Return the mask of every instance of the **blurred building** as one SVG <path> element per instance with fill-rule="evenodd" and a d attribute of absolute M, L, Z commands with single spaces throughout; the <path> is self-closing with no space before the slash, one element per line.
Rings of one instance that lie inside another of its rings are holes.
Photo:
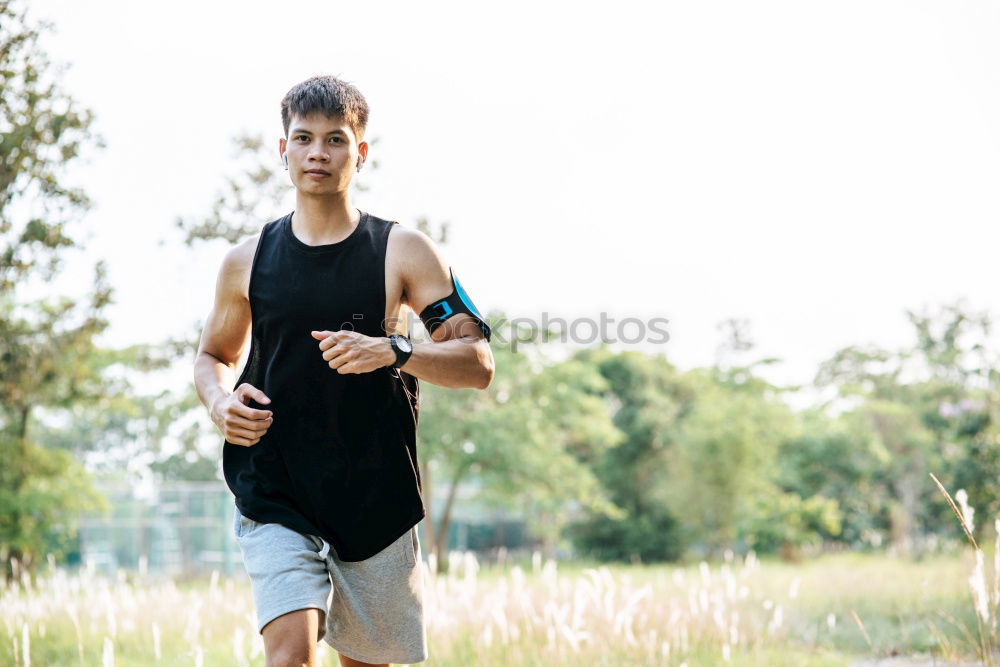
<path fill-rule="evenodd" d="M 113 573 L 118 569 L 135 570 L 142 574 L 153 573 L 170 575 L 207 573 L 216 569 L 225 575 L 242 571 L 241 552 L 233 534 L 234 497 L 223 482 L 170 482 L 141 490 L 129 484 L 104 482 L 96 485 L 108 498 L 112 507 L 110 516 L 82 515 L 79 524 L 79 549 L 70 555 L 68 562 L 96 572 Z M 480 507 L 475 502 L 475 484 L 459 488 L 452 512 L 448 544 L 448 550 L 472 550 L 485 556 L 501 547 L 510 550 L 525 546 L 524 521 L 517 517 L 511 517 L 501 509 Z M 439 517 L 447 489 L 434 489 L 432 515 Z M 425 541 L 425 518 L 417 528 L 420 539 Z"/>

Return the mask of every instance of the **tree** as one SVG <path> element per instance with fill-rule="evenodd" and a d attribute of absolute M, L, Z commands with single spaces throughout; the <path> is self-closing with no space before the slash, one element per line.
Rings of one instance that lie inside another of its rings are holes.
<path fill-rule="evenodd" d="M 46 283 L 58 272 L 64 252 L 77 245 L 68 232 L 69 224 L 78 220 L 91 202 L 81 190 L 65 186 L 61 181 L 64 166 L 78 157 L 86 144 L 104 145 L 88 131 L 93 116 L 58 87 L 58 72 L 37 45 L 39 29 L 29 25 L 24 8 L 19 10 L 13 2 L 1 1 L 0 6 L 0 188 L 0 428 L 0 552 L 8 579 L 18 574 L 18 568 L 32 569 L 42 545 L 56 533 L 71 531 L 74 511 L 107 507 L 89 485 L 87 473 L 65 452 L 45 449 L 36 443 L 31 427 L 34 411 L 44 407 L 62 408 L 102 393 L 101 371 L 111 359 L 95 354 L 94 339 L 108 326 L 101 313 L 111 300 L 103 262 L 94 265 L 94 289 L 82 305 L 67 297 L 23 301 L 19 294 L 33 279 Z"/>
<path fill-rule="evenodd" d="M 773 358 L 751 359 L 754 347 L 744 322 L 730 320 L 722 324 L 726 334 L 714 366 L 708 369 L 696 369 L 684 374 L 684 380 L 694 398 L 676 433 L 676 445 L 668 467 L 673 482 L 668 489 L 669 506 L 679 516 L 686 542 L 699 544 L 704 551 L 717 554 L 736 545 L 741 535 L 753 537 L 752 529 L 746 527 L 762 509 L 783 507 L 776 497 L 781 494 L 775 482 L 776 456 L 782 443 L 796 434 L 797 424 L 789 407 L 781 400 L 782 394 L 796 388 L 773 386 L 758 375 L 756 368 L 778 362 Z"/>
<path fill-rule="evenodd" d="M 680 517 L 689 541 L 698 542 L 708 551 L 717 554 L 736 543 L 742 524 L 754 516 L 754 507 L 774 505 L 769 497 L 779 493 L 774 482 L 777 453 L 782 442 L 796 434 L 796 424 L 790 409 L 782 402 L 758 390 L 756 381 L 740 388 L 718 383 L 708 371 L 689 371 L 688 378 L 697 389 L 697 398 L 677 434 L 677 446 L 669 468 L 674 481 L 670 488 L 670 506 Z"/>
<path fill-rule="evenodd" d="M 881 544 L 881 536 L 887 531 L 890 511 L 882 473 L 886 453 L 867 420 L 856 415 L 832 416 L 815 406 L 798 415 L 800 424 L 799 435 L 782 443 L 777 462 L 777 484 L 784 491 L 801 499 L 822 498 L 834 503 L 842 516 L 836 531 L 821 528 L 817 535 L 802 535 L 802 542 L 816 542 L 815 538 L 839 541 L 853 548 L 876 547 Z"/>
<path fill-rule="evenodd" d="M 671 474 L 671 462 L 674 457 L 679 426 L 691 409 L 696 396 L 667 358 L 630 351 L 616 353 L 604 345 L 576 352 L 575 360 L 593 368 L 607 381 L 609 410 L 614 426 L 623 433 L 623 441 L 616 447 L 593 453 L 587 458 L 618 512 L 593 514 L 574 524 L 570 530 L 573 541 L 582 553 L 604 560 L 643 561 L 647 562 L 673 560 L 680 556 L 685 546 L 677 516 L 669 505 L 668 490 L 677 480 Z"/>
<path fill-rule="evenodd" d="M 103 312 L 113 299 L 103 260 L 95 263 L 92 291 L 82 299 L 51 295 L 50 282 L 59 272 L 67 253 L 79 247 L 71 232 L 92 204 L 83 190 L 65 185 L 65 167 L 83 156 L 85 147 L 103 148 L 104 140 L 90 131 L 94 113 L 81 107 L 57 84 L 62 67 L 54 67 L 37 44 L 40 30 L 50 26 L 45 22 L 34 28 L 14 2 L 0 1 L 0 194 L 0 535 L 0 553 L 7 577 L 15 576 L 18 568 L 32 569 L 45 545 L 68 543 L 80 512 L 111 510 L 104 498 L 93 489 L 90 473 L 80 465 L 78 454 L 104 446 L 117 428 L 125 445 L 136 444 L 127 427 L 148 421 L 146 411 L 156 397 L 136 397 L 127 373 L 165 369 L 183 350 L 174 340 L 108 350 L 95 342 L 109 326 Z M 47 294 L 45 298 L 31 298 L 30 290 Z"/>
<path fill-rule="evenodd" d="M 443 478 L 447 496 L 442 514 L 425 524 L 433 551 L 440 554 L 445 551 L 451 512 L 459 485 L 472 478 L 480 484 L 478 501 L 489 506 L 501 506 L 523 512 L 528 519 L 528 530 L 542 539 L 544 551 L 551 553 L 573 512 L 583 510 L 618 515 L 587 463 L 620 442 L 621 435 L 611 422 L 605 398 L 607 384 L 594 367 L 573 358 L 556 363 L 546 360 L 536 345 L 524 345 L 517 351 L 508 345 L 494 343 L 495 377 L 487 390 L 441 388 L 427 383 L 423 385 L 420 427 L 421 475 L 426 505 L 431 506 L 431 476 Z M 498 330 L 496 338 L 510 340 L 514 337 L 506 330 Z M 490 314 L 488 321 L 504 321 L 501 314 Z"/>
<path fill-rule="evenodd" d="M 101 478 L 122 479 L 133 481 L 145 477 L 147 472 L 160 479 L 199 481 L 217 481 L 218 459 L 202 455 L 198 446 L 204 430 L 200 419 L 196 419 L 194 409 L 202 406 L 195 393 L 184 391 L 179 394 L 168 388 L 146 395 L 137 395 L 125 374 L 118 372 L 104 379 L 106 390 L 88 401 L 75 403 L 65 409 L 58 422 L 39 421 L 34 428 L 35 440 L 48 448 L 66 450 L 86 466 L 89 471 Z M 94 354 L 108 361 L 96 361 L 93 354 L 88 362 L 107 369 L 147 372 L 168 369 L 179 359 L 191 359 L 195 352 L 197 335 L 183 336 L 157 343 L 132 345 L 119 350 L 97 350 Z M 177 442 L 181 445 L 180 451 L 168 453 L 167 448 Z"/>
<path fill-rule="evenodd" d="M 888 501 L 885 508 L 892 541 L 905 554 L 919 548 L 922 536 L 943 526 L 950 532 L 957 530 L 948 519 L 950 510 L 931 483 L 929 471 L 952 481 L 946 486 L 966 489 L 975 504 L 994 516 L 1000 507 L 996 482 L 1000 469 L 1000 448 L 997 436 L 996 358 L 988 349 L 991 325 L 987 314 L 969 312 L 960 304 L 950 304 L 933 314 L 906 312 L 917 336 L 915 345 L 894 351 L 856 345 L 839 351 L 818 370 L 816 386 L 836 389 L 836 398 L 826 406 L 842 409 L 841 420 L 851 420 L 855 434 L 867 430 L 871 437 L 866 439 L 879 465 L 874 476 Z"/>

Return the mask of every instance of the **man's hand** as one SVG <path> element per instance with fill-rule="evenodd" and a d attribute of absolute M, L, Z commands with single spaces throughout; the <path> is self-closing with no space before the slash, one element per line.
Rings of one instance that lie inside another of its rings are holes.
<path fill-rule="evenodd" d="M 249 407 L 247 403 L 252 399 L 265 404 L 270 403 L 270 399 L 259 389 L 247 383 L 243 383 L 231 393 L 215 400 L 211 410 L 211 418 L 223 434 L 227 442 L 244 446 L 251 446 L 257 444 L 273 422 L 273 412 L 268 410 L 260 410 Z"/>
<path fill-rule="evenodd" d="M 372 337 L 350 330 L 328 331 L 311 331 L 312 337 L 320 341 L 319 346 L 323 357 L 331 368 L 342 374 L 355 373 L 353 374 L 366 373 L 393 363 L 396 358 L 388 337 Z"/>

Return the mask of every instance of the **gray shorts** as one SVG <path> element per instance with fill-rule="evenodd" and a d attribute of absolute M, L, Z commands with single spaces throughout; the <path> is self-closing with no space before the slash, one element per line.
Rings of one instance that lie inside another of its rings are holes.
<path fill-rule="evenodd" d="M 366 663 L 417 663 L 427 659 L 426 630 L 423 615 L 423 573 L 416 525 L 380 552 L 365 561 L 345 562 L 338 559 L 333 548 L 321 537 L 300 533 L 277 523 L 260 523 L 244 516 L 234 507 L 234 534 L 241 549 L 246 569 L 251 581 L 259 632 L 274 618 L 298 609 L 315 608 L 326 612 L 325 627 L 320 628 L 320 638 L 344 656 Z"/>

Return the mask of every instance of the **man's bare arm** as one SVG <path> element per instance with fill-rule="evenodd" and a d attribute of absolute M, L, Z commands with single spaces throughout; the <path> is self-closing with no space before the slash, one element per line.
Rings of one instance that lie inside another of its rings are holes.
<path fill-rule="evenodd" d="M 248 445 L 256 444 L 271 424 L 271 411 L 253 409 L 244 404 L 251 398 L 267 404 L 270 400 L 259 389 L 246 384 L 231 391 L 235 378 L 235 369 L 250 333 L 251 315 L 248 301 L 243 293 L 242 282 L 247 269 L 247 248 L 245 244 L 231 249 L 224 258 L 217 280 L 214 304 L 203 329 L 194 367 L 194 379 L 196 390 L 202 402 L 208 409 L 212 420 L 230 443 Z"/>
<path fill-rule="evenodd" d="M 410 357 L 400 368 L 413 376 L 444 387 L 486 389 L 492 381 L 494 373 L 494 358 L 488 342 L 472 317 L 465 313 L 459 313 L 445 320 L 431 335 L 433 342 L 415 343 Z M 451 294 L 453 289 L 449 267 L 439 250 L 430 238 L 418 230 L 400 228 L 395 232 L 404 232 L 400 239 L 403 247 L 401 264 L 404 287 L 408 305 L 418 314 L 430 304 Z M 394 362 L 395 356 L 390 346 L 389 351 Z"/>

